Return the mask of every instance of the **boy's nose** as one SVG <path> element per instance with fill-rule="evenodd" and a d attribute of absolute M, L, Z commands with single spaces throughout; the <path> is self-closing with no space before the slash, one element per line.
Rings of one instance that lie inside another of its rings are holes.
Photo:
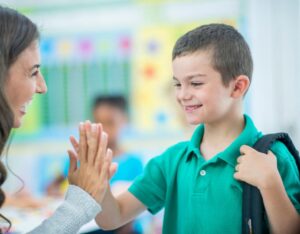
<path fill-rule="evenodd" d="M 182 87 L 179 92 L 179 98 L 182 99 L 190 99 L 191 97 L 191 95 L 188 89 L 189 88 L 186 88 Z"/>

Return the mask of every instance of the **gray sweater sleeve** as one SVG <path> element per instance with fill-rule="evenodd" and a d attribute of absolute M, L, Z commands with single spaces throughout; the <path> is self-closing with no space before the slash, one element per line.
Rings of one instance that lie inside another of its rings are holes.
<path fill-rule="evenodd" d="M 58 234 L 56 233 L 65 234 L 73 234 L 78 232 L 82 225 L 83 225 L 90 221 L 101 211 L 101 207 L 90 195 L 80 188 L 74 185 L 70 185 L 66 194 L 65 200 L 56 210 L 53 215 L 44 221 L 37 227 L 33 230 L 27 234 Z"/>

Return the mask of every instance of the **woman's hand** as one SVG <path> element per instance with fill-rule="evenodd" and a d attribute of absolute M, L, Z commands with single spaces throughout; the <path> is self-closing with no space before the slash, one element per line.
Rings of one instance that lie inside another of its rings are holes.
<path fill-rule="evenodd" d="M 88 121 L 84 123 L 80 123 L 79 130 L 80 136 L 78 144 L 73 136 L 70 139 L 74 148 L 74 142 L 77 144 L 75 148 L 75 152 L 69 149 L 68 153 L 70 158 L 70 164 L 68 176 L 69 182 L 71 184 L 77 185 L 90 194 L 97 202 L 101 203 L 107 189 L 109 182 L 110 175 L 116 168 L 112 164 L 112 151 L 109 149 L 107 149 L 107 140 L 108 136 L 102 129 L 101 124 L 92 124 Z"/>

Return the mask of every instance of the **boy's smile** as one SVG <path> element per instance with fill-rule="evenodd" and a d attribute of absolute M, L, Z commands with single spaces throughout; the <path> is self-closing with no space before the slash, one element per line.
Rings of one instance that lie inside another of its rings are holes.
<path fill-rule="evenodd" d="M 185 111 L 188 112 L 192 113 L 195 109 L 196 110 L 202 106 L 203 105 L 186 105 L 188 106 L 183 106 Z"/>
<path fill-rule="evenodd" d="M 188 123 L 193 124 L 208 123 L 212 123 L 221 119 L 227 114 L 230 113 L 233 99 L 231 97 L 232 85 L 225 86 L 222 81 L 220 73 L 214 69 L 211 63 L 211 52 L 206 50 L 180 56 L 175 58 L 172 65 L 173 69 L 173 76 L 176 98 L 178 102 L 182 107 L 186 116 Z"/>

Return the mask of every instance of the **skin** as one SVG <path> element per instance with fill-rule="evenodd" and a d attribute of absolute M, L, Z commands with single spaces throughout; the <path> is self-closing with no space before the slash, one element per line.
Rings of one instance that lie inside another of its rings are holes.
<path fill-rule="evenodd" d="M 173 80 L 174 82 L 176 99 L 183 111 L 189 124 L 197 125 L 198 123 L 214 124 L 222 121 L 221 117 L 228 114 L 232 108 L 232 98 L 230 97 L 231 87 L 229 88 L 225 87 L 222 82 L 220 73 L 213 69 L 210 64 L 210 55 L 206 53 L 197 54 L 199 53 L 186 56 L 177 57 L 173 62 Z"/>
<path fill-rule="evenodd" d="M 225 86 L 222 81 L 221 74 L 211 66 L 211 56 L 209 51 L 202 51 L 178 57 L 173 62 L 173 80 L 175 88 L 176 99 L 183 111 L 189 124 L 196 125 L 203 123 L 205 126 L 205 133 L 202 140 L 200 148 L 201 152 L 205 159 L 209 159 L 219 152 L 224 150 L 240 133 L 244 127 L 244 119 L 242 109 L 242 98 L 249 85 L 249 79 L 245 76 L 240 76 Z"/>
<path fill-rule="evenodd" d="M 10 67 L 8 71 L 8 77 L 6 85 L 5 90 L 6 95 L 11 108 L 14 114 L 14 127 L 16 128 L 21 127 L 22 119 L 27 112 L 27 109 L 36 93 L 42 94 L 47 92 L 47 87 L 44 79 L 39 69 L 40 67 L 40 54 L 37 41 L 33 43 L 21 53 L 17 59 Z"/>
<path fill-rule="evenodd" d="M 228 147 L 236 138 L 241 133 L 245 126 L 243 114 L 243 98 L 250 85 L 249 77 L 243 75 L 237 76 L 226 85 L 223 84 L 220 73 L 214 69 L 211 63 L 211 56 L 210 51 L 198 51 L 200 52 L 185 55 L 175 58 L 172 65 L 174 86 L 176 90 L 176 100 L 182 108 L 189 123 L 194 125 L 202 123 L 205 127 L 204 135 L 200 147 L 201 154 L 207 160 Z M 271 227 L 272 233 L 298 233 L 296 225 L 292 225 L 299 223 L 299 218 L 285 191 L 276 166 L 276 160 L 274 156 L 264 160 L 258 152 L 251 148 L 243 145 L 241 149 L 242 159 L 238 159 L 239 165 L 238 171 L 234 176 L 236 179 L 248 182 L 256 186 L 261 190 Z M 96 221 L 103 229 L 113 229 L 131 220 L 147 208 L 127 190 L 120 195 L 114 198 L 109 187 L 103 201 L 103 211 L 96 217 Z M 270 180 L 274 180 L 272 184 L 267 186 L 267 184 Z M 283 210 L 286 217 L 282 218 Z"/>
<path fill-rule="evenodd" d="M 94 121 L 97 123 L 101 123 L 103 128 L 108 135 L 109 136 L 108 141 L 108 147 L 114 151 L 113 159 L 122 155 L 122 151 L 119 146 L 118 142 L 118 138 L 121 130 L 125 124 L 127 120 L 126 115 L 120 108 L 113 106 L 107 103 L 102 103 L 95 108 L 93 112 Z M 112 192 L 115 196 L 119 194 L 125 190 L 127 190 L 131 183 L 127 181 L 120 181 L 116 183 L 111 187 Z M 121 234 L 133 233 L 134 226 L 133 228 L 133 222 L 130 222 L 113 231 L 116 233 Z"/>
<path fill-rule="evenodd" d="M 275 155 L 270 151 L 266 154 L 261 153 L 248 146 L 245 145 L 240 148 L 241 156 L 237 160 L 236 173 L 233 175 L 236 179 L 244 181 L 256 187 L 260 190 L 268 216 L 272 233 L 288 233 L 295 234 L 300 233 L 300 217 L 290 200 L 285 190 L 281 177 L 277 168 L 277 160 Z"/>
<path fill-rule="evenodd" d="M 107 134 L 103 132 L 100 124 L 92 124 L 89 122 L 81 123 L 79 127 L 79 133 L 80 133 L 78 154 L 73 151 L 69 150 L 70 164 L 68 175 L 69 182 L 82 188 L 88 192 L 98 203 L 101 203 L 105 194 L 109 181 L 110 168 L 111 164 L 112 156 L 112 151 L 109 149 L 107 149 Z M 78 159 L 80 163 L 80 167 L 78 167 Z"/>
<path fill-rule="evenodd" d="M 79 130 L 80 136 L 78 150 L 78 154 L 70 150 L 68 151 L 70 159 L 70 166 L 68 176 L 70 184 L 76 185 L 80 187 L 92 196 L 96 201 L 101 202 L 106 191 L 110 173 L 114 170 L 114 167 L 111 168 L 111 164 L 112 154 L 111 150 L 107 149 L 107 135 L 102 129 L 101 125 L 93 124 L 87 122 L 80 124 Z M 40 67 L 40 54 L 38 42 L 34 41 L 20 54 L 15 62 L 9 67 L 7 81 L 5 85 L 5 92 L 9 104 L 14 114 L 14 128 L 17 128 L 21 126 L 23 118 L 27 112 L 27 109 L 35 94 L 43 94 L 47 92 L 47 87 L 44 79 L 39 69 Z M 78 167 L 78 161 L 80 161 L 80 167 Z"/>
<path fill-rule="evenodd" d="M 245 89 L 249 86 L 249 80 L 245 77 L 240 77 L 227 87 L 222 84 L 220 75 L 215 71 L 207 61 L 209 55 L 205 54 L 188 55 L 177 58 L 173 61 L 174 84 L 176 88 L 176 98 L 178 102 L 184 110 L 188 122 L 192 124 L 207 123 L 209 128 L 213 129 L 221 125 L 223 130 L 226 124 L 222 123 L 222 116 L 230 115 L 237 112 L 240 108 L 238 99 L 242 97 Z M 125 191 L 117 197 L 114 197 L 109 187 L 102 203 L 103 211 L 96 217 L 96 221 L 103 229 L 114 229 L 128 222 L 146 209 L 144 205 L 129 192 Z M 235 128 L 224 133 L 227 141 L 232 141 L 237 133 L 243 127 L 243 122 Z M 223 105 L 227 106 L 227 109 L 222 107 L 218 112 L 212 109 L 211 105 L 218 106 L 218 101 L 222 101 Z M 235 120 L 227 120 L 232 126 L 236 126 Z M 221 94 L 215 94 L 214 89 L 216 87 Z M 242 114 L 235 118 L 241 122 Z M 211 119 L 211 113 L 215 113 L 215 119 Z M 226 144 L 222 140 L 221 148 Z M 202 85 L 193 84 L 197 82 Z M 222 98 L 226 99 L 224 102 Z M 213 136 L 214 131 L 211 132 Z"/>
<path fill-rule="evenodd" d="M 118 146 L 118 141 L 117 143 L 119 132 L 125 122 L 125 114 L 119 109 L 115 107 L 111 106 L 107 104 L 101 104 L 93 111 L 93 115 L 95 123 L 101 123 L 102 128 L 107 134 L 107 147 L 113 151 L 113 158 L 122 153 L 121 152 Z M 61 191 L 60 185 L 65 179 L 64 175 L 60 175 L 55 181 L 51 183 L 47 189 L 47 194 L 51 196 L 60 197 L 64 195 L 64 191 Z M 71 136 L 71 142 L 77 154 L 79 154 L 79 144 L 75 138 Z M 113 167 L 116 167 L 115 163 Z"/>

